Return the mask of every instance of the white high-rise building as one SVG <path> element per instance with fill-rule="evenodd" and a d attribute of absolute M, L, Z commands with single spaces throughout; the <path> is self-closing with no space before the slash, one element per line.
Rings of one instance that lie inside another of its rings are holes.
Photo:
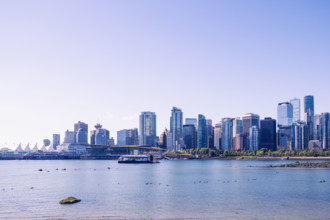
<path fill-rule="evenodd" d="M 301 113 L 300 103 L 300 99 L 296 98 L 294 98 L 290 100 L 290 102 L 293 107 L 293 123 L 300 121 Z"/>
<path fill-rule="evenodd" d="M 172 133 L 173 137 L 173 146 L 175 150 L 181 150 L 180 147 L 181 144 L 183 139 L 183 114 L 181 109 L 173 106 L 170 121 L 170 132 Z"/>

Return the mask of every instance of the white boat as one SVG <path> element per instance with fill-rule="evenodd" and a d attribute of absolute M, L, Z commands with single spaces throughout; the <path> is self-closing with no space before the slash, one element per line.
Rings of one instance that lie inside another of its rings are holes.
<path fill-rule="evenodd" d="M 158 163 L 160 162 L 151 155 L 123 155 L 118 159 L 118 163 Z"/>

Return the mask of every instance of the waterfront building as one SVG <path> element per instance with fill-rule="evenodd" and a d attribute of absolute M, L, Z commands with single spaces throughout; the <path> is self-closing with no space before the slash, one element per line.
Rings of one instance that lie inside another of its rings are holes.
<path fill-rule="evenodd" d="M 44 139 L 43 142 L 43 146 L 47 147 L 48 146 L 52 143 L 51 142 L 49 139 Z"/>
<path fill-rule="evenodd" d="M 78 122 L 74 124 L 74 131 L 75 131 L 77 136 L 76 138 L 76 142 L 80 144 L 88 144 L 88 124 L 84 123 L 85 122 L 78 121 Z"/>
<path fill-rule="evenodd" d="M 204 115 L 200 114 L 198 116 L 198 147 L 199 149 L 207 147 L 207 128 L 206 119 Z"/>
<path fill-rule="evenodd" d="M 107 145 L 111 147 L 114 146 L 115 146 L 115 141 L 113 137 L 109 137 L 111 138 L 109 140 L 108 138 Z"/>
<path fill-rule="evenodd" d="M 91 145 L 95 145 L 95 134 L 96 130 L 91 130 L 90 133 L 90 143 Z"/>
<path fill-rule="evenodd" d="M 189 124 L 187 125 L 183 125 L 183 138 L 184 144 L 186 149 L 195 149 L 197 144 L 197 134 L 195 126 L 193 124 Z"/>
<path fill-rule="evenodd" d="M 290 104 L 292 105 L 293 109 L 293 123 L 296 122 L 300 121 L 301 114 L 300 105 L 301 107 L 300 103 L 300 99 L 296 98 L 294 98 L 290 100 Z"/>
<path fill-rule="evenodd" d="M 236 135 L 241 134 L 243 133 L 243 120 L 242 120 L 238 117 L 239 118 L 235 118 L 233 121 L 233 139 Z"/>
<path fill-rule="evenodd" d="M 172 144 L 175 150 L 181 150 L 182 146 L 181 145 L 183 134 L 182 135 L 183 125 L 183 114 L 181 109 L 173 106 L 170 119 L 170 132 L 172 133 L 173 139 L 173 143 Z"/>
<path fill-rule="evenodd" d="M 117 146 L 125 146 L 126 144 L 126 129 L 122 130 L 117 131 Z"/>
<path fill-rule="evenodd" d="M 76 133 L 75 131 L 71 131 L 67 130 L 65 133 L 65 135 L 63 143 L 76 143 Z"/>
<path fill-rule="evenodd" d="M 139 119 L 140 119 L 140 123 L 139 124 L 140 127 L 139 132 L 140 130 L 139 139 L 139 144 L 142 145 L 147 145 L 156 146 L 156 138 L 157 140 L 156 131 L 156 114 L 153 112 L 142 112 Z"/>
<path fill-rule="evenodd" d="M 168 132 L 166 136 L 166 144 L 167 144 L 166 146 L 167 150 L 171 151 L 175 150 L 174 146 L 173 145 L 173 134 L 170 132 Z"/>
<path fill-rule="evenodd" d="M 161 134 L 158 142 L 158 146 L 161 148 L 162 148 L 166 149 L 167 147 L 167 135 L 169 132 L 166 128 L 165 129 Z"/>
<path fill-rule="evenodd" d="M 53 134 L 53 138 L 52 145 L 53 149 L 55 149 L 56 150 L 58 145 L 60 145 L 60 134 Z"/>
<path fill-rule="evenodd" d="M 207 148 L 214 148 L 214 128 L 212 124 L 212 120 L 211 119 L 207 119 L 206 121 L 207 127 Z"/>
<path fill-rule="evenodd" d="M 277 120 L 278 126 L 291 126 L 293 122 L 293 105 L 288 102 L 281 102 L 283 103 L 279 103 L 277 109 Z"/>
<path fill-rule="evenodd" d="M 301 121 L 297 121 L 299 122 L 295 122 L 292 126 L 291 139 L 292 137 L 292 150 L 303 150 L 308 148 L 309 139 L 308 134 L 309 136 L 309 129 L 306 123 Z"/>
<path fill-rule="evenodd" d="M 31 149 L 29 144 L 29 142 L 25 148 L 24 147 L 24 152 L 28 152 L 27 153 L 31 152 Z"/>
<path fill-rule="evenodd" d="M 276 151 L 276 120 L 269 117 L 267 117 L 263 120 L 260 120 L 260 148 L 266 148 L 273 151 Z"/>
<path fill-rule="evenodd" d="M 313 140 L 314 136 L 314 96 L 310 95 L 304 97 L 304 115 L 305 121 L 309 127 L 309 140 Z"/>
<path fill-rule="evenodd" d="M 219 122 L 215 124 L 214 133 L 214 147 L 219 150 L 221 149 L 221 145 L 222 129 L 222 122 Z"/>
<path fill-rule="evenodd" d="M 188 125 L 192 124 L 193 126 L 194 124 L 196 131 L 198 127 L 198 120 L 195 118 L 186 118 L 185 120 L 185 124 Z"/>
<path fill-rule="evenodd" d="M 321 143 L 322 149 L 330 149 L 330 113 L 322 113 L 321 116 Z"/>
<path fill-rule="evenodd" d="M 244 144 L 245 142 L 244 149 L 249 149 L 249 140 L 250 128 L 253 126 L 257 126 L 255 127 L 259 128 L 260 120 L 260 116 L 256 114 L 250 113 L 248 113 L 242 116 L 243 126 L 243 134 L 245 139 Z"/>
<path fill-rule="evenodd" d="M 231 118 L 223 118 L 222 121 L 222 132 L 221 145 L 221 149 L 224 150 L 232 150 L 232 127 L 233 119 Z"/>
<path fill-rule="evenodd" d="M 314 129 L 313 133 L 314 137 L 313 138 L 314 140 L 318 140 L 321 141 L 321 116 L 320 114 L 316 114 L 314 117 Z"/>
<path fill-rule="evenodd" d="M 241 134 L 237 134 L 233 139 L 233 149 L 236 150 L 243 150 L 244 148 L 244 146 L 248 145 L 246 144 L 246 140 L 245 135 Z"/>
<path fill-rule="evenodd" d="M 248 145 L 250 146 L 249 150 L 254 151 L 255 151 L 259 150 L 259 145 L 260 141 L 259 140 L 260 136 L 259 134 L 259 130 L 257 126 L 253 126 L 250 128 L 249 135 L 250 139 L 249 137 L 250 144 Z"/>
<path fill-rule="evenodd" d="M 79 144 L 88 144 L 88 140 L 86 139 L 88 139 L 87 135 L 88 137 L 87 131 L 86 131 L 81 128 L 76 132 L 76 142 Z"/>
<path fill-rule="evenodd" d="M 117 132 L 117 146 L 134 145 L 138 145 L 138 129 L 136 128 L 134 129 L 126 129 L 118 131 Z"/>
<path fill-rule="evenodd" d="M 291 136 L 292 130 L 292 126 L 279 126 L 277 136 L 277 148 L 279 149 L 283 148 L 287 149 L 292 150 L 292 140 Z"/>
<path fill-rule="evenodd" d="M 90 133 L 90 139 L 91 145 L 97 145 L 110 146 L 111 143 L 110 138 L 110 131 L 101 127 L 103 126 L 99 123 L 95 125 L 95 130 L 92 130 Z M 113 145 L 111 146 L 114 146 L 114 142 Z"/>

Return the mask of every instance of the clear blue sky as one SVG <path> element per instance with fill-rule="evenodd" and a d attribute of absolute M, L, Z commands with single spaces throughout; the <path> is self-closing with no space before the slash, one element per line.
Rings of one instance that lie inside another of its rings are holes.
<path fill-rule="evenodd" d="M 172 106 L 182 107 L 184 117 L 196 117 L 199 112 L 216 122 L 225 117 L 237 117 L 249 112 L 258 113 L 261 117 L 270 116 L 276 118 L 277 103 L 310 94 L 315 96 L 315 113 L 330 111 L 329 93 L 330 71 L 330 0 L 254 1 L 187 0 L 111 1 L 43 1 L 30 1 L 0 0 L 0 129 L 0 145 L 18 143 L 41 143 L 42 139 L 51 137 L 52 133 L 60 133 L 62 141 L 65 129 L 73 130 L 73 124 L 79 120 L 86 122 L 91 128 L 98 120 L 116 139 L 116 130 L 138 127 L 138 117 L 141 111 L 153 111 L 157 113 L 158 134 L 168 125 Z"/>

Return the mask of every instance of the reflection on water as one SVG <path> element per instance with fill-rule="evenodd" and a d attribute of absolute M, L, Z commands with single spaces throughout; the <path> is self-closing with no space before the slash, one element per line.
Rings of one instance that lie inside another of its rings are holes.
<path fill-rule="evenodd" d="M 160 219 L 174 218 L 179 219 L 190 218 L 273 219 L 328 219 L 328 209 L 330 205 L 330 169 L 274 168 L 266 168 L 262 166 L 269 164 L 282 163 L 284 161 L 200 161 L 196 160 L 182 161 L 163 161 L 159 164 L 119 164 L 115 161 L 75 161 L 64 160 L 60 161 L 0 161 L 0 218 L 8 217 L 19 218 L 67 218 L 124 219 L 143 219 L 147 218 Z M 79 204 L 62 206 L 57 203 L 66 196 L 74 196 L 82 200 Z M 319 183 L 324 179 L 326 183 Z M 41 168 L 42 172 L 37 170 Z"/>

